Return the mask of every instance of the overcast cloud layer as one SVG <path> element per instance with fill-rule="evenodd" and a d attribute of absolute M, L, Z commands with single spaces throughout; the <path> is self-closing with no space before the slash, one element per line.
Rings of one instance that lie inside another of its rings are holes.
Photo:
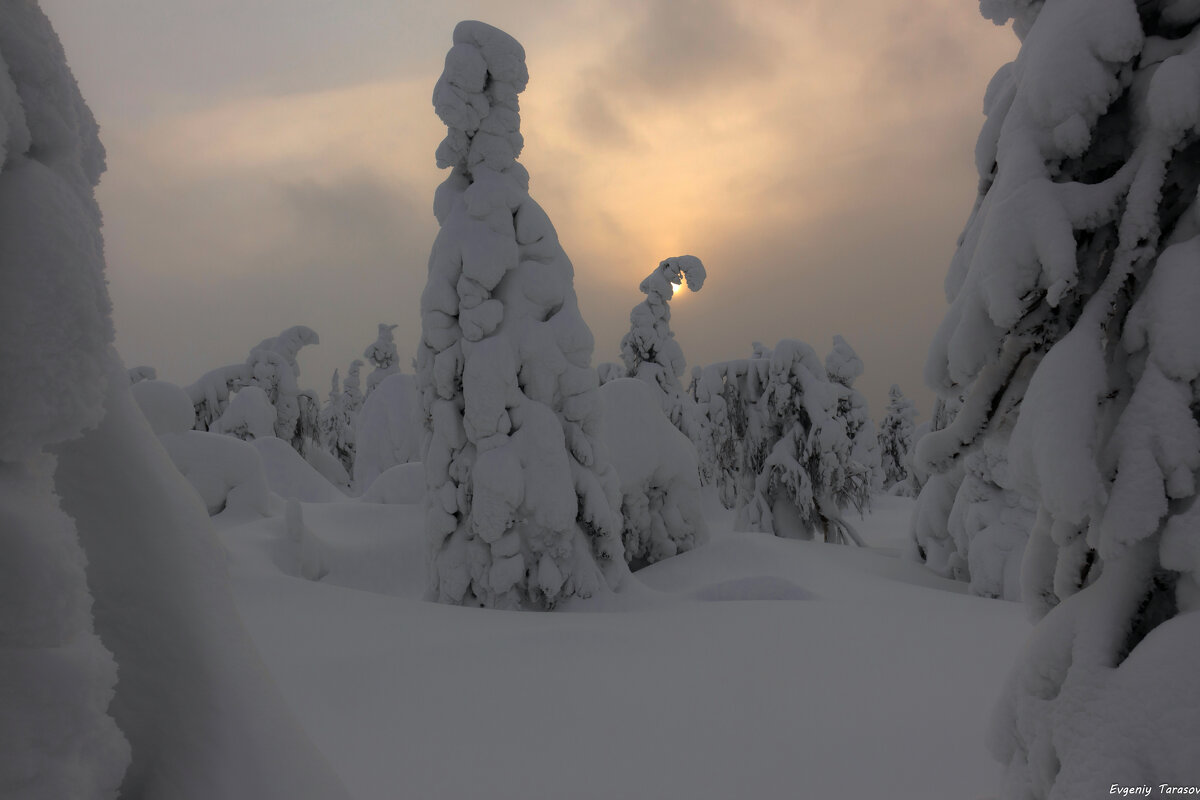
<path fill-rule="evenodd" d="M 745 356 L 755 341 L 802 338 L 823 355 L 840 332 L 867 365 L 860 383 L 878 419 L 890 384 L 899 383 L 927 416 L 932 396 L 919 383 L 928 343 L 944 309 L 942 278 L 976 193 L 972 154 L 987 80 L 1017 49 L 1015 36 L 983 20 L 970 0 L 729 3 L 718 0 L 589 3 L 399 2 L 395 0 L 42 0 L 100 125 L 110 167 L 99 189 L 120 350 L 129 365 L 150 364 L 166 379 L 186 384 L 212 367 L 241 360 L 256 342 L 296 323 L 317 329 L 323 344 L 301 353 L 302 384 L 325 393 L 334 366 L 344 368 L 374 338 L 377 322 L 398 323 L 397 340 L 406 363 L 419 336 L 418 304 L 436 224 L 430 212 L 434 188 L 444 177 L 432 161 L 443 132 L 429 101 L 455 21 L 475 17 L 504 28 L 524 44 L 532 78 L 521 105 L 532 194 L 547 209 L 576 268 L 576 291 L 597 342 L 596 361 L 615 360 L 640 281 L 662 258 L 691 252 L 704 260 L 710 277 L 700 294 L 677 296 L 671 323 L 691 365 Z"/>

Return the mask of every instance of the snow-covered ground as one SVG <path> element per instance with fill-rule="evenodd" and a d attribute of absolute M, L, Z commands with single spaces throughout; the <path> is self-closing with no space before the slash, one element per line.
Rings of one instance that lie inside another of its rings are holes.
<path fill-rule="evenodd" d="M 868 517 L 855 521 L 871 550 L 731 532 L 731 515 L 712 510 L 710 543 L 637 572 L 634 584 L 618 594 L 587 600 L 555 613 L 518 613 L 447 606 L 422 601 L 425 542 L 420 505 L 300 504 L 300 512 L 241 523 L 216 519 L 229 550 L 235 600 L 265 661 L 304 727 L 356 798 L 606 798 L 979 798 L 998 788 L 1001 768 L 986 753 L 982 736 L 999 687 L 1029 628 L 1017 604 L 968 596 L 961 585 L 900 559 L 912 501 L 878 496 Z M 293 534 L 302 526 L 307 562 L 325 574 L 316 582 L 298 578 L 297 546 L 287 530 L 290 515 Z"/>

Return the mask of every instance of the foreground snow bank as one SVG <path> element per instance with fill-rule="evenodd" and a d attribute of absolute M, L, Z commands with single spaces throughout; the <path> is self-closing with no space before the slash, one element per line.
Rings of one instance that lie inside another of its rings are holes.
<path fill-rule="evenodd" d="M 400 787 L 411 797 L 687 798 L 691 800 L 782 797 L 919 798 L 979 797 L 998 784 L 1001 771 L 984 749 L 981 732 L 1011 653 L 1028 628 L 1017 605 L 967 596 L 962 585 L 874 549 L 836 548 L 753 533 L 733 534 L 713 517 L 711 543 L 638 571 L 624 592 L 574 603 L 580 613 L 520 614 L 424 603 L 422 515 L 418 506 L 303 505 L 304 522 L 321 542 L 329 573 L 316 583 L 282 575 L 269 553 L 286 536 L 277 518 L 225 530 L 238 606 L 293 709 L 359 800 L 392 800 Z M 864 539 L 893 551 L 902 542 L 911 500 L 884 497 L 878 513 L 856 523 Z"/>

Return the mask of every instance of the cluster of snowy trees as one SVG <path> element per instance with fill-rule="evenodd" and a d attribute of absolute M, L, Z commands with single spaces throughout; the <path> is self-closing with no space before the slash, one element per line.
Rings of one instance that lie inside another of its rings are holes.
<path fill-rule="evenodd" d="M 844 513 L 847 508 L 863 509 L 872 492 L 882 489 L 880 443 L 863 397 L 852 385 L 863 369 L 862 362 L 840 335 L 823 363 L 809 345 L 795 340 L 782 340 L 771 351 L 757 344 L 752 358 L 714 364 L 697 371 L 691 393 L 703 414 L 709 440 L 701 450 L 713 460 L 710 467 L 725 506 L 737 509 L 736 525 L 739 529 L 765 531 L 792 538 L 819 537 L 826 541 L 849 541 L 857 538 Z"/>
<path fill-rule="evenodd" d="M 1112 785 L 1135 786 L 1194 778 L 1200 723 L 1189 711 L 1197 700 L 1192 664 L 1200 632 L 1200 507 L 1195 503 L 1200 462 L 1200 202 L 1200 5 L 1176 0 L 994 0 L 981 7 L 998 24 L 1011 20 L 1023 44 L 1017 59 L 999 70 L 985 93 L 986 120 L 976 151 L 981 190 L 946 279 L 950 307 L 931 347 L 926 379 L 942 393 L 941 413 L 918 448 L 929 475 L 913 528 L 920 554 L 933 568 L 963 574 L 984 594 L 1020 595 L 1038 624 L 1011 675 L 991 731 L 991 747 L 1008 767 L 1004 798 L 1090 797 Z"/>

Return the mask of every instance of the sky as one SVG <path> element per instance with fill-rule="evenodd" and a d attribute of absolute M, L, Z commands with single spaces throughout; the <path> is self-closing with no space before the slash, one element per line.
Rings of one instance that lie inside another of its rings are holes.
<path fill-rule="evenodd" d="M 933 400 L 921 377 L 929 342 L 946 306 L 942 280 L 977 191 L 973 154 L 987 81 L 1018 49 L 1014 33 L 984 20 L 971 0 L 586 0 L 501 2 L 378 0 L 41 0 L 100 128 L 109 164 L 98 190 L 119 349 L 128 366 L 151 365 L 163 379 L 186 385 L 211 368 L 243 361 L 252 346 L 294 324 L 309 325 L 322 341 L 300 353 L 301 386 L 326 394 L 334 368 L 345 369 L 376 337 L 377 323 L 393 324 L 402 364 L 409 365 L 420 337 L 419 299 L 437 226 L 431 210 L 434 189 L 445 177 L 432 156 L 445 131 L 429 100 L 458 19 L 479 19 L 502 28 L 524 44 L 531 78 L 520 103 L 531 194 L 548 213 L 575 268 L 575 290 L 596 342 L 595 362 L 616 361 L 641 280 L 664 258 L 688 253 L 702 258 L 709 276 L 700 292 L 675 295 L 671 324 L 690 366 L 748 356 L 754 343 L 800 338 L 824 357 L 838 333 L 860 354 L 866 370 L 858 382 L 877 421 L 896 382 L 927 418 Z"/>

